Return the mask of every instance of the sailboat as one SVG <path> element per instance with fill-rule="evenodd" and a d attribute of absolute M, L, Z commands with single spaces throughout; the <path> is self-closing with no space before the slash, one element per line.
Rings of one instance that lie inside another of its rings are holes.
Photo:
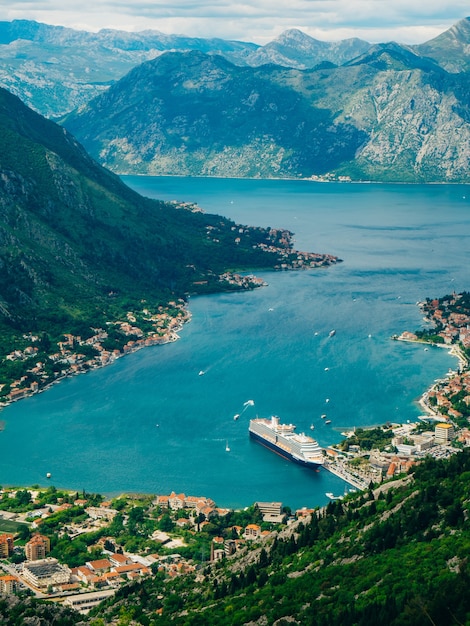
<path fill-rule="evenodd" d="M 228 444 L 228 441 L 226 441 L 226 445 L 225 450 L 226 452 L 230 452 L 230 448 Z"/>

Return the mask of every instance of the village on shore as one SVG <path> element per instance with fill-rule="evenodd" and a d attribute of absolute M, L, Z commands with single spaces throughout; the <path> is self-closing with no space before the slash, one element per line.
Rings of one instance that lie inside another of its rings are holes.
<path fill-rule="evenodd" d="M 430 329 L 413 333 L 407 331 L 393 338 L 397 340 L 414 342 L 424 344 L 424 349 L 429 350 L 428 346 L 448 349 L 450 353 L 458 359 L 458 366 L 456 370 L 449 370 L 445 377 L 436 381 L 423 395 L 420 400 L 420 404 L 428 415 L 442 421 L 463 427 L 467 426 L 470 415 L 470 375 L 468 354 L 470 350 L 470 297 L 468 293 L 454 294 L 440 299 L 427 300 L 419 305 L 425 316 L 425 321 L 430 324 Z"/>
<path fill-rule="evenodd" d="M 124 321 L 108 322 L 107 328 L 94 328 L 92 336 L 83 339 L 79 336 L 64 333 L 62 341 L 57 342 L 57 350 L 52 352 L 42 361 L 36 361 L 35 357 L 40 351 L 41 336 L 31 334 L 23 335 L 27 345 L 24 349 L 15 350 L 6 356 L 6 360 L 32 363 L 30 367 L 22 377 L 9 383 L 9 392 L 3 396 L 3 406 L 42 391 L 65 378 L 105 366 L 112 363 L 122 356 L 153 345 L 162 345 L 179 339 L 178 333 L 191 316 L 183 300 L 177 302 L 170 302 L 167 307 L 159 306 L 156 312 L 152 313 L 148 308 L 144 307 L 140 313 L 128 312 Z M 120 340 L 114 349 L 107 349 L 106 345 L 111 331 L 117 331 Z M 145 331 L 140 327 L 151 325 L 150 330 Z"/>

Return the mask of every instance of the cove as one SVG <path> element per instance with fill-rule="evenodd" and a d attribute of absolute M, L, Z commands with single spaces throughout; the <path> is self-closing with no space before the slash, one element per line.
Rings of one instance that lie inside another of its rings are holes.
<path fill-rule="evenodd" d="M 114 494 L 125 492 L 168 493 L 172 490 L 211 497 L 221 506 L 246 506 L 257 500 L 278 500 L 291 507 L 314 506 L 326 502 L 325 492 L 342 493 L 345 483 L 324 471 L 315 472 L 290 464 L 248 439 L 248 419 L 275 414 L 306 432 L 314 425 L 313 435 L 322 446 L 337 442 L 344 428 L 418 419 L 420 410 L 415 401 L 433 381 L 457 365 L 444 349 L 424 350 L 419 346 L 390 341 L 393 334 L 421 327 L 422 321 L 417 301 L 468 289 L 470 214 L 465 185 L 395 185 L 315 183 L 307 181 L 276 181 L 132 177 L 123 180 L 142 194 L 164 199 L 197 202 L 205 211 L 223 214 L 243 224 L 290 228 L 295 234 L 297 249 L 332 253 L 345 261 L 329 269 L 260 274 L 269 286 L 247 293 L 228 293 L 189 299 L 192 321 L 181 330 L 179 342 L 132 353 L 106 368 L 66 380 L 46 392 L 11 405 L 1 413 L 6 427 L 0 434 L 0 483 L 17 485 L 46 484 L 46 472 L 52 472 L 51 482 L 58 487 Z M 326 426 L 319 416 L 327 411 L 331 424 Z M 236 420 L 248 399 L 255 402 Z"/>

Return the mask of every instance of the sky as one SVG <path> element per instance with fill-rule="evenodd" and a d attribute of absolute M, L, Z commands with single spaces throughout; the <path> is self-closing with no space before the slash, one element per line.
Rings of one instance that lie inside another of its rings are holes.
<path fill-rule="evenodd" d="M 274 39 L 286 29 L 296 28 L 317 39 L 324 41 L 336 41 L 356 36 L 371 43 L 393 41 L 410 44 L 425 42 L 443 32 L 460 20 L 470 15 L 470 6 L 467 0 L 290 0 L 242 0 L 238 2 L 227 0 L 83 0 L 76 3 L 65 0 L 2 0 L 0 4 L 0 21 L 24 19 L 95 32 L 103 28 L 133 31 L 152 29 L 168 34 L 180 34 L 199 37 L 217 37 L 252 42 L 263 45 Z"/>

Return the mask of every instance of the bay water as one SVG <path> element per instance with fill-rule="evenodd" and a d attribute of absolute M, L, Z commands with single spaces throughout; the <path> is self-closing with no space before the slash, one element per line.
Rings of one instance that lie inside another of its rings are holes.
<path fill-rule="evenodd" d="M 213 179 L 127 176 L 122 180 L 145 196 L 198 203 L 204 210 L 224 215 L 242 224 L 289 228 L 294 232 L 296 249 L 335 254 L 344 261 L 330 268 L 291 272 L 260 272 L 269 286 L 250 292 L 220 294 L 189 299 L 192 321 L 184 326 L 176 343 L 143 349 L 102 369 L 65 380 L 45 392 L 7 407 L 0 417 L 7 423 L 0 435 L 0 485 L 53 484 L 58 487 L 114 494 L 133 492 L 163 494 L 173 491 L 213 498 L 219 506 L 242 507 L 257 501 L 279 501 L 294 508 L 326 503 L 326 492 L 342 493 L 346 487 L 343 481 L 324 470 L 314 472 L 286 461 L 248 438 L 248 423 L 252 417 L 278 415 L 283 422 L 291 422 L 325 446 L 340 441 L 342 431 L 354 427 L 416 420 L 421 412 L 416 400 L 436 379 L 458 364 L 444 349 L 424 350 L 422 346 L 392 341 L 391 335 L 422 327 L 423 322 L 417 301 L 469 289 L 470 243 L 470 189 L 459 185 L 396 185 L 325 183 L 305 181 Z M 320 417 L 327 413 L 330 424 Z"/>

